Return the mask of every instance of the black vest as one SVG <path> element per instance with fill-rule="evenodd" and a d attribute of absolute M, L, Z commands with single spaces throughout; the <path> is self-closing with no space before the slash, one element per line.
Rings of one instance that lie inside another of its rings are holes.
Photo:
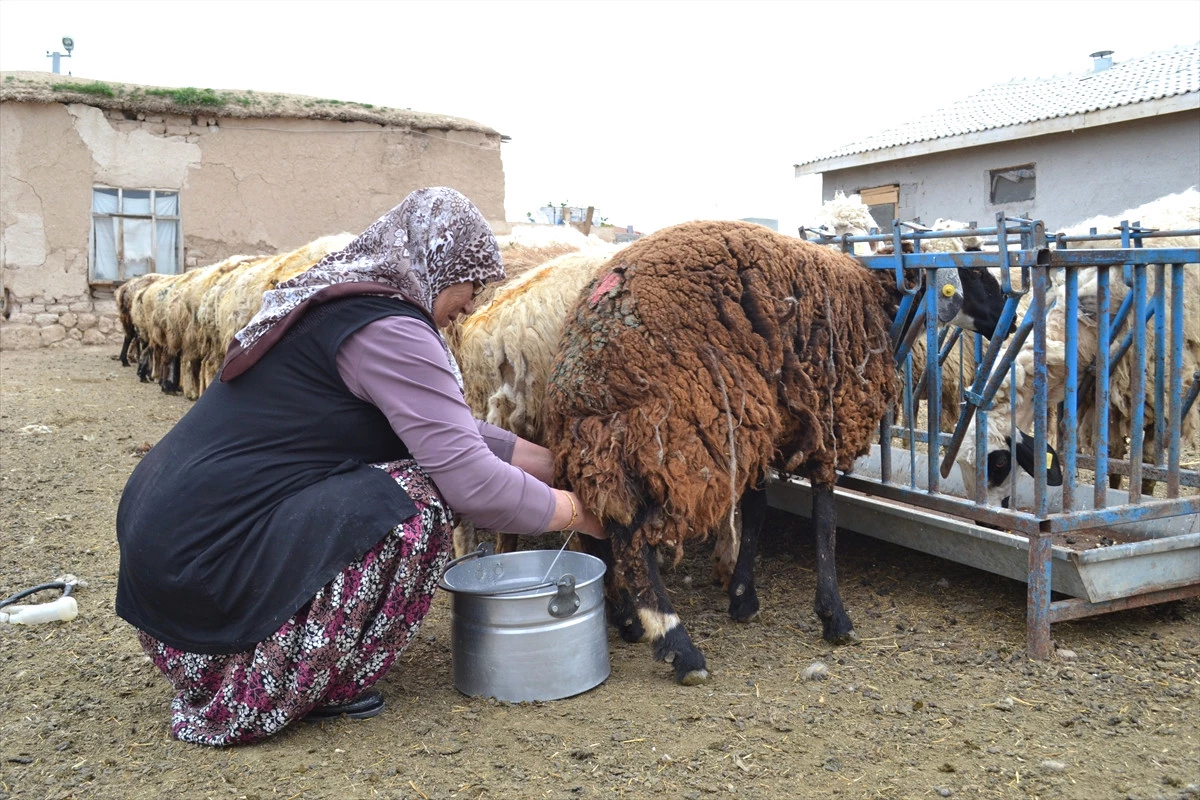
<path fill-rule="evenodd" d="M 336 353 L 343 340 L 368 323 L 394 314 L 430 321 L 417 308 L 395 299 L 355 295 L 311 309 L 254 367 L 228 383 L 215 381 L 170 432 L 146 454 L 127 482 L 116 516 L 121 559 L 116 598 L 116 613 L 142 631 L 179 650 L 211 654 L 244 651 L 270 636 L 323 586 L 417 510 L 402 488 L 385 472 L 368 464 L 408 458 L 408 451 L 379 410 L 349 393 L 336 368 Z"/>

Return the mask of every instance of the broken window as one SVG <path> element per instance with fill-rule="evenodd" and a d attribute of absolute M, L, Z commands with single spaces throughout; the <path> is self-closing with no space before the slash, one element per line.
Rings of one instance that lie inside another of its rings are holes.
<path fill-rule="evenodd" d="M 1030 201 L 1034 199 L 1036 186 L 1035 165 L 1029 164 L 1021 166 L 990 171 L 990 203 L 1000 205 Z"/>

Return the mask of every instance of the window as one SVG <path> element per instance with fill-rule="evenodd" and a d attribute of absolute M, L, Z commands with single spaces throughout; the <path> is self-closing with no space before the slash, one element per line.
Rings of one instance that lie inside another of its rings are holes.
<path fill-rule="evenodd" d="M 92 223 L 92 247 L 90 263 L 90 281 L 95 282 L 121 282 L 148 272 L 171 274 L 180 272 L 182 243 L 178 193 L 151 189 L 127 189 L 95 187 L 93 191 Z"/>
<path fill-rule="evenodd" d="M 870 214 L 875 221 L 880 232 L 889 233 L 893 231 L 893 223 L 898 212 L 899 198 L 899 185 L 894 185 L 885 186 L 858 190 L 862 201 L 868 206 Z"/>
<path fill-rule="evenodd" d="M 1034 199 L 1036 182 L 1034 163 L 1021 166 L 990 171 L 990 203 L 1000 205 L 1030 201 Z"/>

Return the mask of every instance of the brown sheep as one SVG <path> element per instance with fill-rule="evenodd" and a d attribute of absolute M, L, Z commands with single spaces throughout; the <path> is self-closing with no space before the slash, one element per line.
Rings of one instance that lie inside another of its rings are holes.
<path fill-rule="evenodd" d="M 750 579 L 756 533 L 766 507 L 763 482 L 771 466 L 809 478 L 814 487 L 813 516 L 818 546 L 817 612 L 829 642 L 857 640 L 836 586 L 833 488 L 837 476 L 868 450 L 882 418 L 895 401 L 898 383 L 888 331 L 900 300 L 890 273 L 868 271 L 851 257 L 745 222 L 693 222 L 671 227 L 642 238 L 617 254 L 583 293 L 567 320 L 547 397 L 547 437 L 554 452 L 556 480 L 571 486 L 605 523 L 609 540 L 585 542 L 612 565 L 608 590 L 611 618 L 628 642 L 650 636 L 658 659 L 672 662 L 676 680 L 689 685 L 707 680 L 704 658 L 677 619 L 658 574 L 654 548 L 681 549 L 686 539 L 704 536 L 729 518 L 741 498 L 743 541 L 732 587 L 747 611 L 758 604 Z"/>

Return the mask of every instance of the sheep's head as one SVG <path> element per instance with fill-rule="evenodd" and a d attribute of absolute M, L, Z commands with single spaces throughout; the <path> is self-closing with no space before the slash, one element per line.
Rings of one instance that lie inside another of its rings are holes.
<path fill-rule="evenodd" d="M 986 463 L 987 504 L 1006 508 L 1016 505 L 1010 501 L 1013 456 L 1018 466 L 1033 478 L 1037 468 L 1033 437 L 1021 430 L 1013 428 L 1004 415 L 993 412 L 988 420 Z M 975 421 L 969 423 L 963 442 L 955 459 L 960 469 L 961 477 L 969 499 L 974 499 L 976 490 L 976 472 Z M 1044 466 L 1048 486 L 1060 486 L 1063 478 L 1060 458 L 1048 441 Z"/>

